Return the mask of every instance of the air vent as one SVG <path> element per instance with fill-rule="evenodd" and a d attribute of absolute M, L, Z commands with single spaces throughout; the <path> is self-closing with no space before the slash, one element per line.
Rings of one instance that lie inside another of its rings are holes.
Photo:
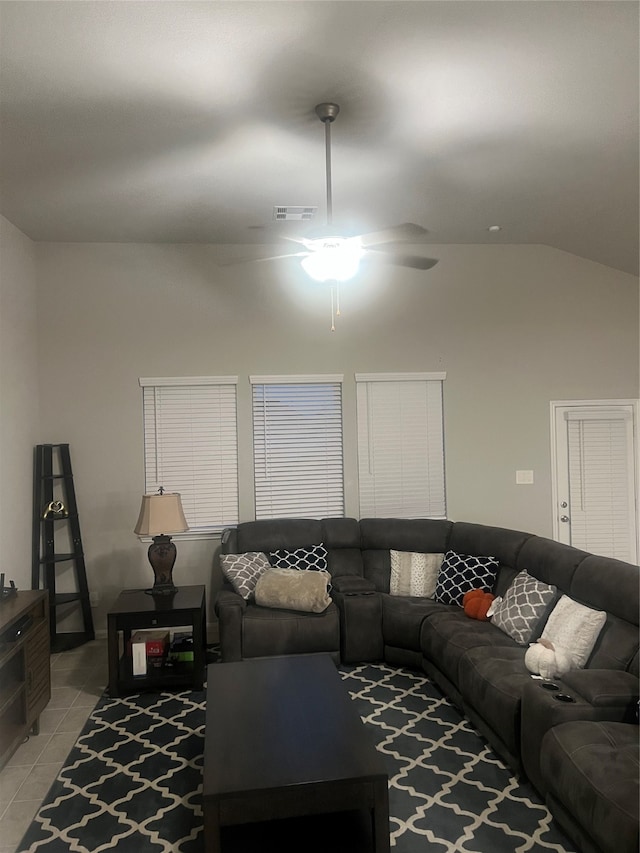
<path fill-rule="evenodd" d="M 274 206 L 273 211 L 273 219 L 277 221 L 307 221 L 312 219 L 315 215 L 318 209 L 317 207 L 289 206 Z"/>

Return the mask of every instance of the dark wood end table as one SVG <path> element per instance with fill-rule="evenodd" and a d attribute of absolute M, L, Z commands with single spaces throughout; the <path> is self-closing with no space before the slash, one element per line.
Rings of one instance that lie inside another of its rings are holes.
<path fill-rule="evenodd" d="M 385 762 L 364 725 L 329 655 L 297 655 L 286 657 L 213 664 L 207 668 L 207 700 L 203 781 L 203 804 L 206 853 L 219 853 L 221 846 L 221 827 L 303 816 L 365 809 L 369 810 L 375 853 L 389 853 L 388 777 Z"/>
<path fill-rule="evenodd" d="M 154 596 L 140 589 L 123 590 L 108 614 L 108 639 L 109 693 L 113 698 L 125 691 L 138 691 L 149 688 L 156 689 L 187 686 L 197 690 L 203 688 L 206 661 L 206 624 L 205 585 L 179 587 L 172 595 Z M 190 671 L 174 671 L 163 669 L 140 676 L 133 676 L 131 658 L 127 651 L 132 632 L 142 629 L 179 627 L 190 627 L 192 631 L 194 656 L 193 667 Z M 119 633 L 122 632 L 124 653 L 120 655 Z"/>

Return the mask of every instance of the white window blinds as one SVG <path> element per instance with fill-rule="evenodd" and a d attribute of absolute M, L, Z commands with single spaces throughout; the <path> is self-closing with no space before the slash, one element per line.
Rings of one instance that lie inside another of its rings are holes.
<path fill-rule="evenodd" d="M 432 374 L 357 374 L 357 414 L 360 517 L 446 518 L 442 390 L 445 373 Z"/>
<path fill-rule="evenodd" d="M 563 413 L 567 424 L 571 536 L 571 544 L 586 551 L 634 562 L 636 557 L 634 449 L 633 434 L 633 415 L 631 406 L 570 410 Z"/>
<path fill-rule="evenodd" d="M 342 447 L 342 376 L 290 377 L 252 377 L 254 470 L 255 486 L 255 519 L 297 517 L 335 517 L 344 515 L 343 454 Z"/>
<path fill-rule="evenodd" d="M 238 454 L 237 450 L 236 377 L 188 377 L 161 379 L 140 379 L 143 393 L 145 468 L 145 491 L 153 494 L 161 485 L 168 491 L 180 493 L 190 533 L 212 533 L 238 522 Z"/>

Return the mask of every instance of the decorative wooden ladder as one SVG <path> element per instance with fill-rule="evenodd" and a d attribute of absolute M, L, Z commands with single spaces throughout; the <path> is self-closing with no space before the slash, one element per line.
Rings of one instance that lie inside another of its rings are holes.
<path fill-rule="evenodd" d="M 36 446 L 34 465 L 34 490 L 32 544 L 32 589 L 39 589 L 41 582 L 49 594 L 49 624 L 52 653 L 76 647 L 95 638 L 76 498 L 68 444 L 45 444 Z M 67 632 L 58 632 L 59 610 L 63 608 L 65 617 L 73 605 L 80 606 L 83 625 L 83 631 Z M 58 570 L 68 563 L 73 563 L 74 575 L 73 579 L 74 591 L 60 593 L 56 591 Z M 64 551 L 60 551 L 56 545 L 66 533 Z"/>

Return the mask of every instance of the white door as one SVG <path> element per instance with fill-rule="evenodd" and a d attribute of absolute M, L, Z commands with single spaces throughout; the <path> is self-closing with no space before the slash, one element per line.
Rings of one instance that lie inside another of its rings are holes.
<path fill-rule="evenodd" d="M 637 451 L 638 401 L 555 402 L 551 404 L 552 427 L 554 539 L 589 552 L 637 563 L 638 559 L 638 459 Z"/>

